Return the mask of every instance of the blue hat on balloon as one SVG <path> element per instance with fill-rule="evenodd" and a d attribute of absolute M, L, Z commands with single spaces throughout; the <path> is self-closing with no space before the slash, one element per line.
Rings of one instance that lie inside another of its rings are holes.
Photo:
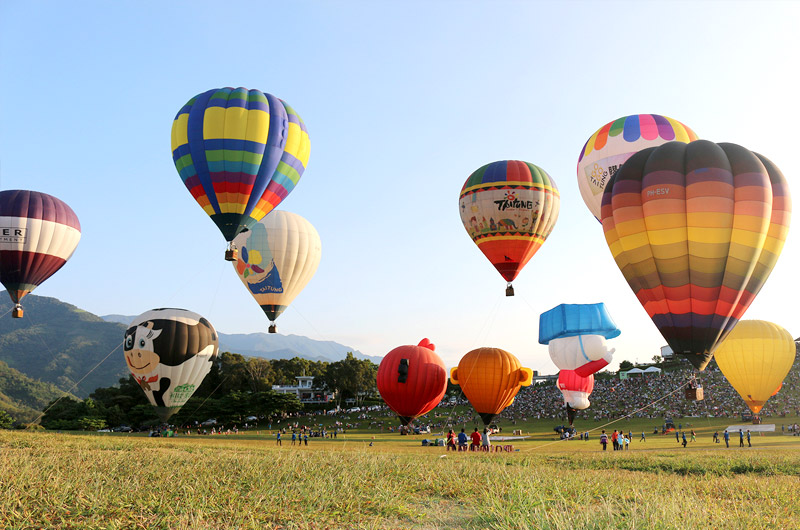
<path fill-rule="evenodd" d="M 539 344 L 546 344 L 555 339 L 580 335 L 600 335 L 609 340 L 618 336 L 622 333 L 617 327 L 603 303 L 595 304 L 561 304 L 550 310 L 540 315 L 539 330 Z"/>

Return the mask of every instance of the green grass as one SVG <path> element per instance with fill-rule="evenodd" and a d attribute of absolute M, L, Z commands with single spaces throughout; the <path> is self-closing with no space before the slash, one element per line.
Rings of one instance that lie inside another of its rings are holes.
<path fill-rule="evenodd" d="M 723 447 L 705 436 L 685 450 L 668 437 L 651 438 L 626 452 L 601 451 L 597 440 L 553 443 L 549 432 L 515 445 L 516 452 L 499 454 L 446 453 L 443 447 L 421 447 L 420 437 L 354 432 L 334 440 L 310 439 L 308 447 L 291 446 L 288 440 L 279 448 L 267 433 L 232 436 L 198 436 L 163 439 L 126 435 L 83 435 L 2 431 L 0 435 L 0 527 L 18 529 L 36 528 L 83 529 L 175 528 L 243 529 L 408 528 L 512 529 L 543 528 L 795 528 L 800 526 L 800 502 L 796 500 L 800 475 L 800 438 L 777 434 L 754 438 L 754 448 Z"/>

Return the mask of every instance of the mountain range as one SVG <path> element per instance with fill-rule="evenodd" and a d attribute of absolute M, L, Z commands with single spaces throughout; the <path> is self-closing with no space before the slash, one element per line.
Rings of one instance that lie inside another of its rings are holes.
<path fill-rule="evenodd" d="M 45 387 L 37 388 L 36 395 L 57 396 L 60 390 L 84 398 L 97 388 L 116 385 L 120 378 L 130 376 L 123 359 L 121 348 L 124 331 L 134 316 L 108 315 L 101 317 L 54 298 L 29 295 L 24 298 L 25 315 L 20 319 L 12 319 L 9 313 L 0 319 L 0 361 L 7 364 L 0 373 L 11 373 L 17 387 L 24 376 L 24 384 L 47 383 Z M 258 333 L 248 334 L 220 334 L 220 350 L 269 359 L 301 357 L 317 361 L 333 362 L 344 359 L 347 352 L 353 352 L 356 357 L 379 362 L 380 358 L 367 356 L 350 347 L 330 341 L 317 341 L 303 336 Z M 38 407 L 41 411 L 40 400 L 24 399 L 19 395 L 13 400 L 18 406 Z M 9 394 L 3 385 L 9 378 L 0 377 L 0 408 L 4 408 L 4 395 Z"/>

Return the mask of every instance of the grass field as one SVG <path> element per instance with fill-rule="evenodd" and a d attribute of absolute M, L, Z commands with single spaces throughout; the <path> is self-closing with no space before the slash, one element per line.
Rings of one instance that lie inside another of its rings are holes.
<path fill-rule="evenodd" d="M 361 528 L 365 529 L 438 528 L 484 529 L 566 528 L 800 528 L 800 438 L 776 433 L 753 437 L 753 448 L 739 448 L 733 436 L 730 450 L 711 441 L 711 432 L 732 423 L 706 419 L 694 426 L 699 440 L 684 450 L 672 436 L 648 435 L 646 442 L 637 442 L 643 428 L 652 430 L 652 420 L 637 420 L 620 426 L 635 433 L 631 449 L 625 452 L 601 451 L 596 432 L 590 441 L 555 441 L 550 420 L 525 425 L 535 436 L 514 443 L 514 453 L 447 453 L 442 447 L 422 447 L 420 441 L 437 435 L 404 436 L 357 431 L 333 440 L 310 439 L 309 446 L 293 447 L 285 437 L 281 448 L 267 431 L 229 436 L 186 436 L 165 439 L 140 436 L 0 431 L 0 528 L 127 529 L 131 528 L 288 529 Z"/>

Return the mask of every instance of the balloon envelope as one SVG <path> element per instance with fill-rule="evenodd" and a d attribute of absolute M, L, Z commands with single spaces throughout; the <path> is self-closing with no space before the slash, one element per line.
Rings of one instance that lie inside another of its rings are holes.
<path fill-rule="evenodd" d="M 218 336 L 212 325 L 204 318 L 197 314 L 183 309 L 164 308 L 151 310 L 136 317 L 125 333 L 123 351 L 127 366 L 164 423 L 187 402 L 210 370 L 212 363 L 218 354 Z"/>
<path fill-rule="evenodd" d="M 787 182 L 779 170 L 769 160 L 738 145 L 699 140 L 688 144 L 672 142 L 636 153 L 617 172 L 605 190 L 602 208 L 603 228 L 611 253 L 629 285 L 674 352 L 687 357 L 701 371 L 710 359 L 715 348 L 742 316 L 767 279 L 782 249 L 789 227 L 791 204 Z"/>
<path fill-rule="evenodd" d="M 462 223 L 473 241 L 506 280 L 511 282 L 537 251 L 551 232 L 558 217 L 560 205 L 560 194 L 553 180 L 544 170 L 528 162 L 505 160 L 491 163 L 480 168 L 470 175 L 462 188 L 459 200 Z"/>
<path fill-rule="evenodd" d="M 613 360 L 614 349 L 608 350 L 605 339 L 615 338 L 621 334 L 602 302 L 598 304 L 562 304 L 540 315 L 539 328 L 539 344 L 549 344 L 548 349 L 551 359 L 560 370 L 576 370 L 579 375 L 587 376 L 601 370 Z"/>
<path fill-rule="evenodd" d="M 236 235 L 253 225 L 276 207 L 294 188 L 307 166 L 310 149 L 309 137 L 302 119 L 287 103 L 269 94 L 240 87 L 213 89 L 197 95 L 184 105 L 174 119 L 171 136 L 171 145 L 175 166 L 184 184 L 198 203 L 216 224 L 227 241 L 232 241 Z"/>
<path fill-rule="evenodd" d="M 377 386 L 381 396 L 387 404 L 399 417 L 403 425 L 407 425 L 416 418 L 429 412 L 439 404 L 447 388 L 447 372 L 443 361 L 435 352 L 435 346 L 424 338 L 417 346 L 406 345 L 393 349 L 382 360 L 377 371 Z"/>
<path fill-rule="evenodd" d="M 769 398 L 779 390 L 785 377 L 789 372 L 795 360 L 796 350 L 795 342 L 787 330 L 774 323 L 757 320 L 742 320 L 737 324 L 724 341 L 720 344 L 715 353 L 715 361 L 728 381 L 744 400 L 753 413 L 757 414 Z"/>
<path fill-rule="evenodd" d="M 521 366 L 520 361 L 513 355 L 499 348 L 482 347 L 471 351 L 460 360 L 459 365 L 451 370 L 451 383 L 460 385 L 465 395 L 476 411 L 487 425 L 508 406 L 512 403 L 521 386 L 529 386 L 532 381 L 532 370 Z"/>
<path fill-rule="evenodd" d="M 18 304 L 22 298 L 61 268 L 74 252 L 81 237 L 81 228 L 77 217 L 71 208 L 62 201 L 48 194 L 25 190 L 7 190 L 0 192 L 0 281 L 6 288 L 13 302 Z"/>
<path fill-rule="evenodd" d="M 313 225 L 304 218 L 296 214 L 283 211 L 274 211 L 256 224 L 248 231 L 238 235 L 234 242 L 241 250 L 234 267 L 240 279 L 268 317 L 273 322 L 305 287 L 316 272 L 321 258 L 321 243 L 319 235 Z"/>
<path fill-rule="evenodd" d="M 563 395 L 565 403 L 575 410 L 583 410 L 590 406 L 589 398 L 594 386 L 594 379 L 593 375 L 583 377 L 570 370 L 560 370 L 557 385 Z"/>
<path fill-rule="evenodd" d="M 604 189 L 619 167 L 636 152 L 646 148 L 659 146 L 669 141 L 678 141 L 686 143 L 697 140 L 696 134 L 689 128 L 680 122 L 664 116 L 653 114 L 640 114 L 622 117 L 606 124 L 595 132 L 587 141 L 580 153 L 577 168 L 579 190 L 586 205 L 596 219 L 601 220 L 601 205 Z"/>

